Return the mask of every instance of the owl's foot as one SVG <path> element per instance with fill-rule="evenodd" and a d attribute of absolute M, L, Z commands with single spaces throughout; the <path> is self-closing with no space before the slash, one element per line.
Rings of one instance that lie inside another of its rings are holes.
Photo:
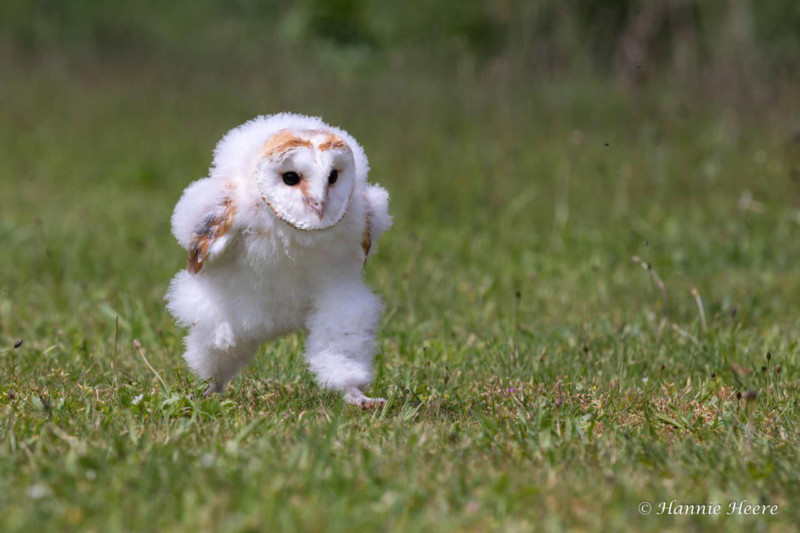
<path fill-rule="evenodd" d="M 358 406 L 363 410 L 368 410 L 381 408 L 385 405 L 386 400 L 382 398 L 371 398 L 364 395 L 362 391 L 354 387 L 350 387 L 345 393 L 344 398 L 347 403 Z"/>
<path fill-rule="evenodd" d="M 204 397 L 208 397 L 216 393 L 217 393 L 222 397 L 224 396 L 224 392 L 225 386 L 218 385 L 213 379 L 204 393 Z"/>

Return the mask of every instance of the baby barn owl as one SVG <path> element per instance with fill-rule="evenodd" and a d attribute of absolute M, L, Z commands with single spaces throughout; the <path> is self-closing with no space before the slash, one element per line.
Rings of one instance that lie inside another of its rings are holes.
<path fill-rule="evenodd" d="M 187 269 L 176 274 L 167 293 L 168 309 L 180 324 L 189 327 L 184 357 L 191 369 L 202 378 L 211 380 L 207 393 L 223 393 L 227 383 L 251 360 L 261 344 L 301 328 L 307 329 L 305 357 L 320 386 L 343 392 L 346 401 L 366 408 L 381 405 L 385 400 L 366 397 L 361 390 L 371 383 L 376 332 L 382 311 L 382 301 L 364 285 L 361 271 L 379 236 L 391 226 L 386 189 L 367 182 L 368 161 L 362 148 L 351 135 L 316 118 L 292 114 L 280 114 L 253 119 L 227 133 L 216 147 L 209 176 L 187 186 L 172 215 L 172 233 L 188 252 Z"/>

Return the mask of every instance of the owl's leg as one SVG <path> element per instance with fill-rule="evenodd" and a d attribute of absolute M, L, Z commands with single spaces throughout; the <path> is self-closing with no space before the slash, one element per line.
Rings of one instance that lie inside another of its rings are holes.
<path fill-rule="evenodd" d="M 343 392 L 347 402 L 366 408 L 382 405 L 386 400 L 369 398 L 361 390 L 372 382 L 372 365 L 376 350 L 375 338 L 382 309 L 382 302 L 358 279 L 327 288 L 315 301 L 314 308 L 307 320 L 308 336 L 306 342 L 306 361 L 322 387 Z"/>
<path fill-rule="evenodd" d="M 205 396 L 215 393 L 222 395 L 229 381 L 250 361 L 257 350 L 259 344 L 252 341 L 238 338 L 228 328 L 226 332 L 225 323 L 221 325 L 207 326 L 196 324 L 185 338 L 186 350 L 184 357 L 189 367 L 202 379 L 213 379 L 206 390 Z M 218 341 L 225 339 L 223 343 Z"/>

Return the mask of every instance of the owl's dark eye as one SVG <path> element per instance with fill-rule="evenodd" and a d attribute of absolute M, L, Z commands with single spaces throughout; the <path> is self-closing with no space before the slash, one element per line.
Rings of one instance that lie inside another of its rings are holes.
<path fill-rule="evenodd" d="M 293 186 L 297 185 L 300 181 L 300 176 L 296 172 L 292 171 L 287 172 L 283 173 L 282 178 L 284 183 L 289 186 Z"/>
<path fill-rule="evenodd" d="M 335 183 L 338 179 L 338 171 L 334 169 L 335 170 L 332 170 L 329 176 L 328 180 L 331 185 Z"/>

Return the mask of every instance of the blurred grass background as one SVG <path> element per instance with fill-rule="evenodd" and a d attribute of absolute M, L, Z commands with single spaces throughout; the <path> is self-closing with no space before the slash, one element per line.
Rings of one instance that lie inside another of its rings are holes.
<path fill-rule="evenodd" d="M 254 1 L 72 2 L 6 0 L 0 7 L 0 243 L 0 346 L 24 345 L 1 356 L 0 526 L 5 530 L 253 530 L 515 530 L 703 528 L 737 530 L 796 528 L 798 521 L 800 407 L 797 402 L 800 193 L 800 4 L 791 1 L 467 2 Z M 390 398 L 388 410 L 368 417 L 316 389 L 301 362 L 302 334 L 267 346 L 224 401 L 194 399 L 203 386 L 189 379 L 180 359 L 182 335 L 163 308 L 163 291 L 186 259 L 169 232 L 169 215 L 184 186 L 206 174 L 214 144 L 229 129 L 256 115 L 288 110 L 317 115 L 350 131 L 367 148 L 373 179 L 390 190 L 395 225 L 365 269 L 369 284 L 387 300 L 374 393 Z M 639 516 L 638 502 L 676 499 L 692 503 L 746 499 L 782 505 L 777 518 L 719 519 Z M 171 389 L 164 392 L 130 346 L 137 337 Z M 651 263 L 668 290 L 668 314 L 649 273 L 630 261 L 633 255 Z M 708 327 L 702 325 L 692 288 L 702 297 Z M 748 403 L 735 397 L 750 390 L 759 395 Z"/>

